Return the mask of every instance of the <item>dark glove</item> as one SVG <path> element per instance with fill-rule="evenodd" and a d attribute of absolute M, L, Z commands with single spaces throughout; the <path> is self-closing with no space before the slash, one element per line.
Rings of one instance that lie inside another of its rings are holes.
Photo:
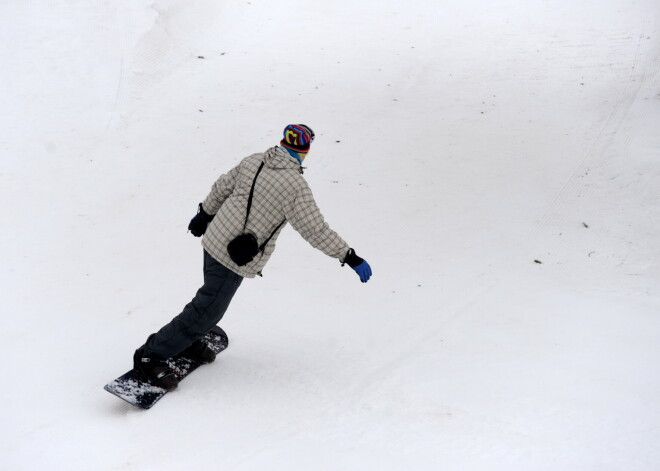
<path fill-rule="evenodd" d="M 371 278 L 372 272 L 370 265 L 363 259 L 356 255 L 355 251 L 351 248 L 347 253 L 342 265 L 345 263 L 349 265 L 359 276 L 361 281 L 365 283 Z"/>
<path fill-rule="evenodd" d="M 201 237 L 205 232 L 209 223 L 214 217 L 214 215 L 210 215 L 205 212 L 203 208 L 202 204 L 200 202 L 197 215 L 191 220 L 188 229 L 195 237 Z"/>

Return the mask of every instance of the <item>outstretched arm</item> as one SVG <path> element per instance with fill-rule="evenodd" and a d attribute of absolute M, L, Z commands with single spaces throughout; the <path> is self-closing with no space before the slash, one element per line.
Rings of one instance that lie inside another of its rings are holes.
<path fill-rule="evenodd" d="M 311 245 L 315 248 L 322 251 L 327 255 L 342 261 L 350 247 L 335 231 L 331 229 L 321 213 L 314 199 L 310 188 L 306 184 L 297 194 L 293 201 L 284 208 L 285 216 L 287 220 L 298 233 Z"/>
<path fill-rule="evenodd" d="M 371 276 L 371 269 L 367 262 L 356 255 L 354 250 L 326 223 L 314 199 L 310 188 L 306 185 L 296 196 L 292 203 L 285 207 L 285 216 L 287 220 L 297 232 L 314 247 L 320 250 L 330 257 L 336 258 L 343 263 L 347 263 L 356 271 L 363 283 L 368 281 Z"/>

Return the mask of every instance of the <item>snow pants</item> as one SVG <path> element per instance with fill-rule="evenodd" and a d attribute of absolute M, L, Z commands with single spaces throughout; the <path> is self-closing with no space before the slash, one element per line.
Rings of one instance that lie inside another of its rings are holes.
<path fill-rule="evenodd" d="M 155 334 L 150 336 L 143 348 L 147 354 L 154 354 L 164 358 L 173 357 L 188 347 L 196 340 L 202 337 L 215 325 L 220 321 L 242 281 L 243 277 L 226 268 L 204 250 L 204 283 L 190 303 L 186 305 L 182 312 L 173 318 L 171 322 L 164 326 Z"/>

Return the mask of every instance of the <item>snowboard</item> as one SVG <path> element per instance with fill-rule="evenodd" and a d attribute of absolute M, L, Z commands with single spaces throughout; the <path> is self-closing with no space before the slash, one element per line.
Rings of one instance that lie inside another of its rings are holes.
<path fill-rule="evenodd" d="M 168 391 L 160 387 L 151 384 L 131 369 L 130 371 L 105 385 L 104 389 L 114 395 L 134 406 L 141 409 L 149 409 L 165 395 Z M 171 367 L 177 371 L 180 378 L 182 380 L 199 367 L 202 363 L 181 356 L 177 356 L 167 360 Z M 228 338 L 225 332 L 219 326 L 215 326 L 205 335 L 204 339 L 215 352 L 217 354 L 227 348 L 228 344 Z"/>

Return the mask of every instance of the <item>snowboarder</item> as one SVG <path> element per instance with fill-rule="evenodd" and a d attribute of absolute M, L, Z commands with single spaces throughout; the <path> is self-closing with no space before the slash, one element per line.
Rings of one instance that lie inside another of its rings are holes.
<path fill-rule="evenodd" d="M 197 214 L 190 222 L 188 229 L 196 237 L 201 237 L 204 250 L 204 283 L 193 299 L 172 321 L 150 336 L 144 345 L 137 349 L 134 355 L 134 369 L 151 383 L 171 391 L 177 386 L 179 379 L 166 360 L 180 354 L 204 363 L 214 362 L 215 354 L 201 338 L 222 318 L 243 278 L 252 278 L 260 274 L 275 248 L 275 242 L 285 224 L 289 222 L 297 232 L 315 248 L 351 267 L 365 284 L 371 276 L 371 268 L 325 221 L 314 200 L 310 187 L 302 175 L 302 164 L 315 137 L 311 128 L 301 124 L 286 125 L 280 145 L 244 158 L 238 165 L 217 179 L 207 197 L 199 205 Z"/>

